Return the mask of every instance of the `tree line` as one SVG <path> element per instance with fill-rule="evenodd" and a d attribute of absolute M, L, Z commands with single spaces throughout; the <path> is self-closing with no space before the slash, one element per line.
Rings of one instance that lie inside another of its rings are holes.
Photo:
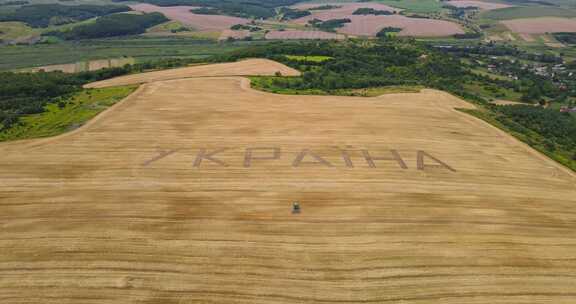
<path fill-rule="evenodd" d="M 289 20 L 301 18 L 312 14 L 307 10 L 303 10 L 293 9 L 286 7 L 282 8 L 278 10 L 279 14 L 283 17 L 281 19 L 285 21 L 285 20 Z"/>
<path fill-rule="evenodd" d="M 249 18 L 268 18 L 276 16 L 276 8 L 295 4 L 305 0 L 222 0 L 218 1 L 210 0 L 136 0 L 139 2 L 147 3 L 160 6 L 191 6 L 206 7 L 214 9 L 220 14 Z M 120 2 L 131 1 L 133 0 L 112 0 L 115 2 Z"/>
<path fill-rule="evenodd" d="M 14 1 L 9 1 L 2 3 L 0 3 L 0 6 L 16 6 L 25 5 L 29 4 L 29 1 L 21 1 L 18 0 Z"/>
<path fill-rule="evenodd" d="M 378 10 L 371 8 L 359 8 L 353 12 L 353 15 L 393 15 L 396 13 L 394 12 L 389 11 L 385 10 Z"/>
<path fill-rule="evenodd" d="M 570 32 L 557 32 L 559 33 L 554 33 L 553 35 L 555 38 L 556 39 L 562 43 L 572 45 L 576 45 L 576 33 Z"/>
<path fill-rule="evenodd" d="M 63 31 L 53 31 L 45 33 L 46 36 L 55 36 L 67 40 L 75 40 L 86 39 L 103 38 L 128 35 L 135 35 L 143 33 L 149 28 L 156 25 L 169 21 L 163 14 L 155 12 L 140 15 L 130 14 L 118 14 L 106 16 L 97 19 L 95 22 L 76 26 L 71 29 Z"/>
<path fill-rule="evenodd" d="M 5 21 L 17 21 L 25 23 L 30 26 L 36 28 L 44 28 L 53 25 L 58 25 L 72 23 L 110 14 L 129 11 L 131 10 L 128 6 L 108 5 L 71 5 L 49 4 L 35 4 L 20 7 L 13 12 L 0 16 L 0 22 Z"/>
<path fill-rule="evenodd" d="M 346 23 L 350 23 L 351 19 L 347 18 L 335 19 L 331 19 L 324 21 L 314 18 L 316 19 L 309 20 L 308 23 L 314 27 L 324 31 L 335 32 L 336 32 L 336 29 L 343 27 Z"/>
<path fill-rule="evenodd" d="M 530 130 L 542 135 L 545 139 L 544 143 L 548 149 L 554 151 L 558 145 L 567 150 L 573 150 L 576 154 L 576 118 L 568 113 L 563 113 L 556 110 L 525 105 L 517 105 L 515 106 L 506 106 L 496 107 L 497 111 L 503 114 L 512 121 Z M 505 119 L 500 121 L 506 123 Z M 511 124 L 510 128 L 515 128 Z"/>

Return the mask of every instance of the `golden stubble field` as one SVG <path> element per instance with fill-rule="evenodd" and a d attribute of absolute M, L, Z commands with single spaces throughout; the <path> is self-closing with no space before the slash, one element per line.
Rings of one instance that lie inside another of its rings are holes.
<path fill-rule="evenodd" d="M 204 77 L 231 76 L 248 76 L 252 75 L 273 76 L 278 72 L 283 76 L 296 76 L 300 75 L 299 71 L 293 69 L 277 62 L 265 59 L 249 59 L 236 62 L 203 65 L 155 71 L 137 74 L 126 75 L 111 79 L 91 83 L 85 86 L 88 88 L 99 88 L 115 86 L 154 82 L 176 79 Z M 194 92 L 189 93 L 194 94 Z"/>
<path fill-rule="evenodd" d="M 426 89 L 420 94 L 393 94 L 375 98 L 276 95 L 250 90 L 247 79 L 236 77 L 209 77 L 151 82 L 79 130 L 56 138 L 0 144 L 0 303 L 441 303 L 572 303 L 576 302 L 576 190 L 574 175 L 489 125 L 453 109 L 470 105 L 445 93 Z M 290 214 L 293 201 L 301 202 L 302 214 Z"/>

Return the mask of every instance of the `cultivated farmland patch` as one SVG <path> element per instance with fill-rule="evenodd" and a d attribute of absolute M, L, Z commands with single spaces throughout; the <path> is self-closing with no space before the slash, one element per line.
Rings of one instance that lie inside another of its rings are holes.
<path fill-rule="evenodd" d="M 393 15 L 389 16 L 350 16 L 352 22 L 344 25 L 339 31 L 346 34 L 362 36 L 375 36 L 383 27 L 392 27 L 403 28 L 399 35 L 404 36 L 427 36 L 431 37 L 438 36 L 449 36 L 455 34 L 463 34 L 464 32 L 460 25 L 452 22 L 442 20 L 415 18 L 411 18 L 399 15 Z"/>
<path fill-rule="evenodd" d="M 301 24 L 306 24 L 309 20 L 316 19 L 325 21 L 332 19 L 341 19 L 346 18 L 352 20 L 337 31 L 346 34 L 361 36 L 375 36 L 383 27 L 398 27 L 404 29 L 399 35 L 412 36 L 447 36 L 465 32 L 458 24 L 452 22 L 441 20 L 417 18 L 411 18 L 400 15 L 354 15 L 353 13 L 356 9 L 365 7 L 380 10 L 386 10 L 392 12 L 399 12 L 400 10 L 389 6 L 377 3 L 363 3 L 340 3 L 334 4 L 342 7 L 328 10 L 314 10 L 312 15 L 294 20 L 294 22 Z M 306 8 L 317 6 L 317 4 L 302 4 L 295 7 Z"/>
<path fill-rule="evenodd" d="M 198 30 L 222 30 L 229 29 L 232 25 L 248 23 L 250 20 L 243 18 L 219 15 L 209 15 L 195 14 L 189 11 L 197 7 L 185 6 L 163 7 L 142 3 L 129 6 L 135 11 L 148 12 L 161 12 L 168 18 L 193 27 Z"/>
<path fill-rule="evenodd" d="M 561 17 L 572 18 L 576 15 L 576 11 L 572 9 L 550 6 L 514 6 L 512 7 L 488 11 L 484 13 L 482 16 L 489 19 L 500 20 L 523 19 L 529 18 L 552 17 Z"/>
<path fill-rule="evenodd" d="M 492 10 L 505 8 L 510 7 L 510 5 L 499 3 L 487 2 L 483 1 L 471 0 L 453 0 L 455 1 L 450 1 L 446 2 L 447 4 L 452 5 L 458 7 L 476 7 L 483 10 Z"/>
<path fill-rule="evenodd" d="M 540 34 L 556 32 L 576 32 L 576 19 L 548 17 L 538 18 L 521 19 L 507 20 L 501 22 L 512 31 L 519 33 L 534 34 Z"/>
<path fill-rule="evenodd" d="M 311 11 L 311 15 L 307 16 L 294 20 L 294 22 L 302 24 L 306 24 L 309 20 L 318 19 L 323 20 L 348 18 L 359 8 L 372 8 L 376 10 L 381 10 L 393 12 L 401 11 L 399 9 L 386 5 L 378 3 L 362 2 L 364 3 L 337 3 L 331 4 L 339 7 L 335 8 L 326 10 L 315 10 Z M 307 9 L 312 7 L 316 7 L 319 5 L 317 4 L 300 4 L 293 7 L 303 9 Z"/>

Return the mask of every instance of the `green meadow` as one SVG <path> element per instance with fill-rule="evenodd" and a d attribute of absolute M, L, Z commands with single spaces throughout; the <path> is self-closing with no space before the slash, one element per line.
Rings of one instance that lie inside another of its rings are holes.
<path fill-rule="evenodd" d="M 256 43 L 250 42 L 219 43 L 212 40 L 181 37 L 126 37 L 112 39 L 90 40 L 78 42 L 62 42 L 55 44 L 17 45 L 0 47 L 0 70 L 10 70 L 57 64 L 62 64 L 102 59 L 129 57 L 135 58 L 136 62 L 143 62 L 169 58 L 202 58 L 223 53 Z"/>
<path fill-rule="evenodd" d="M 489 11 L 482 14 L 483 19 L 484 18 L 495 20 L 504 20 L 525 18 L 542 17 L 548 16 L 557 17 L 576 17 L 576 10 L 557 7 L 531 6 L 527 7 L 512 7 Z"/>
<path fill-rule="evenodd" d="M 132 93 L 138 87 L 133 85 L 98 89 L 90 89 L 84 90 L 58 102 L 46 105 L 45 112 L 39 114 L 29 115 L 22 118 L 19 124 L 3 132 L 0 132 L 0 141 L 46 137 L 58 135 L 74 129 L 78 128 L 104 110 L 108 108 Z"/>

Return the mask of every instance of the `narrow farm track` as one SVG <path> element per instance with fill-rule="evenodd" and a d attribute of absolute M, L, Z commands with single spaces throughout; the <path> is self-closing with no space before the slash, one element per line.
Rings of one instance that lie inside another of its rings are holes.
<path fill-rule="evenodd" d="M 576 180 L 574 175 L 485 123 L 453 109 L 470 105 L 445 93 L 431 90 L 410 94 L 392 94 L 374 98 L 275 95 L 251 90 L 247 79 L 236 77 L 214 77 L 153 81 L 145 77 L 147 83 L 127 99 L 76 132 L 50 139 L 0 144 L 0 303 L 251 303 L 449 303 L 575 303 L 576 299 Z M 290 214 L 293 201 L 301 202 L 302 214 Z M 227 72 L 215 65 L 208 76 Z M 125 77 L 101 85 L 125 84 Z M 185 77 L 202 76 L 190 67 Z"/>

